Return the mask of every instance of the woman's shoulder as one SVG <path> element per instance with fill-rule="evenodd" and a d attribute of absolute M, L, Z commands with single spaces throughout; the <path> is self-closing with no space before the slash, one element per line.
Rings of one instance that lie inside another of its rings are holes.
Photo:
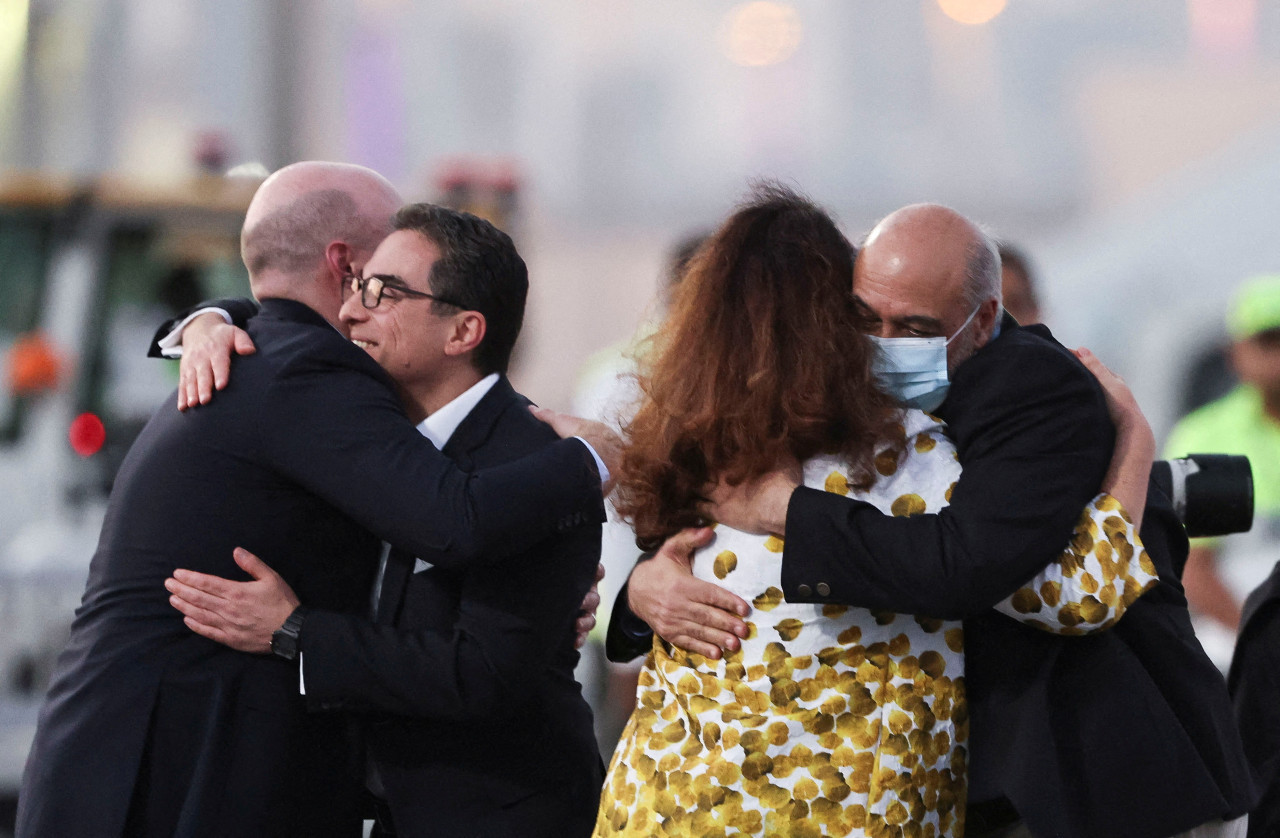
<path fill-rule="evenodd" d="M 821 455 L 808 460 L 804 465 L 805 485 L 881 505 L 881 501 L 891 502 L 904 492 L 934 494 L 933 488 L 946 489 L 959 473 L 954 446 L 945 433 L 945 423 L 933 415 L 912 409 L 902 411 L 894 430 L 897 441 L 885 440 L 877 446 L 877 454 L 873 462 L 874 480 L 870 487 L 861 490 L 855 486 L 856 480 L 847 462 L 835 455 Z"/>
<path fill-rule="evenodd" d="M 945 422 L 936 416 L 918 409 L 911 408 L 901 411 L 900 422 L 908 439 L 912 439 L 922 433 L 944 433 L 946 428 Z"/>

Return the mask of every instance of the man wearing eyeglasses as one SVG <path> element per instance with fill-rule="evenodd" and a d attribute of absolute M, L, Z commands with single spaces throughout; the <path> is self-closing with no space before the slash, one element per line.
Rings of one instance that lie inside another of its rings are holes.
<path fill-rule="evenodd" d="M 573 618 L 591 580 L 599 554 L 599 527 L 592 526 L 546 540 L 498 573 L 484 567 L 458 572 L 432 566 L 430 558 L 392 549 L 387 558 L 374 620 L 305 609 L 299 639 L 306 693 L 312 706 L 386 715 L 365 726 L 378 818 L 374 836 L 434 834 L 585 836 L 591 832 L 602 775 L 588 708 L 574 679 Z M 555 432 L 532 416 L 503 374 L 522 322 L 527 284 L 525 268 L 506 234 L 469 215 L 425 204 L 405 206 L 360 276 L 352 276 L 340 317 L 352 339 L 391 374 L 418 429 L 464 468 L 494 466 L 555 441 Z M 296 596 L 280 578 L 263 567 L 250 584 L 179 571 L 169 587 L 194 631 L 244 651 L 261 650 L 275 629 L 298 612 Z"/>
<path fill-rule="evenodd" d="M 367 168 L 304 162 L 285 168 L 263 183 L 247 212 L 241 247 L 262 311 L 247 327 L 257 352 L 237 360 L 235 380 L 213 401 L 185 414 L 168 402 L 149 421 L 118 474 L 84 597 L 44 706 L 23 781 L 17 821 L 17 835 L 272 836 L 359 835 L 364 764 L 353 756 L 346 714 L 310 713 L 299 689 L 299 613 L 248 655 L 193 634 L 170 604 L 163 583 L 179 566 L 225 577 L 246 578 L 231 556 L 237 547 L 270 557 L 274 570 L 315 612 L 368 615 L 381 538 L 451 574 L 506 559 L 491 575 L 569 572 L 529 550 L 549 539 L 589 537 L 602 518 L 602 471 L 590 446 L 574 440 L 551 442 L 518 459 L 519 451 L 463 469 L 416 430 L 398 396 L 405 390 L 348 338 L 339 315 L 354 267 L 368 262 L 400 200 L 393 187 Z M 384 281 L 380 297 L 367 281 L 359 295 L 392 311 L 393 283 Z M 389 329 L 372 342 L 387 350 L 405 330 Z M 593 438 L 597 450 L 613 456 L 608 435 Z M 522 626 L 513 618 L 503 625 L 514 638 Z"/>

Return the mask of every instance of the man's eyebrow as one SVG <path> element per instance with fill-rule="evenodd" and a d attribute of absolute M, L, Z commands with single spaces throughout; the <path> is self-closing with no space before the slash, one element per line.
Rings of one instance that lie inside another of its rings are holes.
<path fill-rule="evenodd" d="M 902 318 L 894 318 L 890 321 L 898 327 L 907 328 L 919 331 L 942 331 L 943 325 L 941 321 L 935 318 L 924 315 L 910 315 Z M 855 305 L 861 315 L 873 317 L 879 320 L 883 319 L 879 313 L 855 293 L 853 297 Z"/>
<path fill-rule="evenodd" d="M 403 279 L 396 275 L 392 274 L 370 274 L 364 279 L 377 279 L 383 282 L 385 286 L 389 286 L 405 288 L 410 290 L 414 290 Z"/>
<path fill-rule="evenodd" d="M 935 318 L 921 315 L 912 315 L 895 321 L 895 325 L 911 328 L 920 331 L 940 331 L 944 328 L 941 321 Z"/>

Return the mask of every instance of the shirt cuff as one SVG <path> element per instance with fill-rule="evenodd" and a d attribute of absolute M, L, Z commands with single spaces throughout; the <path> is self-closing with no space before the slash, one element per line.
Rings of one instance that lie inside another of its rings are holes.
<path fill-rule="evenodd" d="M 303 654 L 300 650 L 298 656 L 299 680 L 299 686 L 300 694 L 304 696 L 306 695 L 305 688 L 305 681 L 303 673 Z"/>
<path fill-rule="evenodd" d="M 602 485 L 609 482 L 611 475 L 609 470 L 604 462 L 593 447 L 582 437 L 576 436 L 572 437 L 582 442 L 593 458 L 596 464 Z"/>
<path fill-rule="evenodd" d="M 197 310 L 178 323 L 164 338 L 160 339 L 157 343 L 163 357 L 170 358 L 182 358 L 182 338 L 184 330 L 191 321 L 200 316 L 207 313 L 217 313 L 229 324 L 233 323 L 232 317 L 226 310 L 216 307 L 205 307 Z"/>

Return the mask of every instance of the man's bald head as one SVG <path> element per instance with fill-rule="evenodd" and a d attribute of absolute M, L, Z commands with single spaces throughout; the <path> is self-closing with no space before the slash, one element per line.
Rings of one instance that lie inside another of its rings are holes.
<path fill-rule="evenodd" d="M 879 222 L 867 236 L 855 262 L 854 291 L 870 320 L 872 332 L 883 337 L 940 336 L 949 338 L 965 327 L 948 349 L 949 368 L 953 369 L 990 339 L 1000 308 L 1000 262 L 996 245 L 978 226 L 950 208 L 934 204 L 916 204 L 899 209 Z M 965 326 L 966 319 L 977 310 L 973 322 Z"/>
<path fill-rule="evenodd" d="M 312 161 L 293 164 L 275 172 L 260 186 L 247 211 L 241 238 L 241 251 L 256 296 L 285 297 L 307 303 L 335 323 L 341 302 L 336 275 L 367 258 L 391 229 L 391 219 L 402 201 L 395 189 L 385 178 L 370 169 L 349 164 Z"/>

